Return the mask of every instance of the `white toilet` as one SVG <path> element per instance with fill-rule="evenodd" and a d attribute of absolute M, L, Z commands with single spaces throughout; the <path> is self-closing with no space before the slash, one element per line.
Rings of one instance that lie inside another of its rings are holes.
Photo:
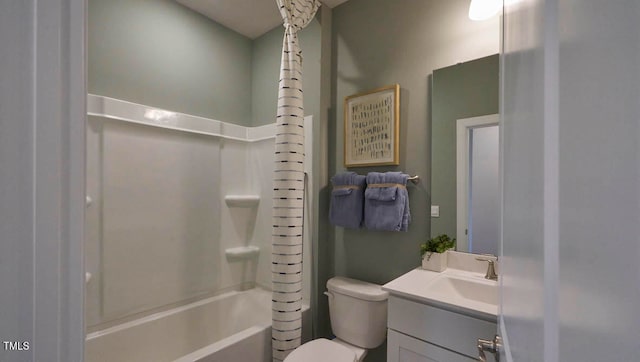
<path fill-rule="evenodd" d="M 283 362 L 358 362 L 363 360 L 368 350 L 380 346 L 386 338 L 387 314 L 387 305 L 388 293 L 378 285 L 344 277 L 334 277 L 327 282 L 327 292 L 325 292 L 329 299 L 329 307 L 332 330 L 337 338 L 332 340 L 322 338 L 305 343 L 288 355 Z"/>

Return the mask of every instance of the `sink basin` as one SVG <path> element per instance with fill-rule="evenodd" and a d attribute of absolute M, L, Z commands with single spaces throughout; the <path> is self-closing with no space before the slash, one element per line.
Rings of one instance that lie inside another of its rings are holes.
<path fill-rule="evenodd" d="M 456 298 L 460 298 L 489 304 L 498 306 L 498 286 L 496 281 L 473 280 L 458 278 L 447 275 L 441 275 L 433 280 L 428 286 L 431 291 L 435 294 L 445 295 Z"/>
<path fill-rule="evenodd" d="M 449 310 L 494 322 L 498 314 L 499 286 L 497 281 L 488 280 L 484 278 L 484 273 L 473 272 L 464 270 L 450 268 L 441 273 L 437 273 L 419 268 L 417 268 L 382 286 L 387 291 L 392 295 L 413 300 Z"/>

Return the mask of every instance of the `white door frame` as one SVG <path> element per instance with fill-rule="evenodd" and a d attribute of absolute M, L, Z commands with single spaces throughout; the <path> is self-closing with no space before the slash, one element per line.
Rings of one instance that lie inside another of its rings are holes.
<path fill-rule="evenodd" d="M 84 246 L 86 95 L 86 0 L 36 0 L 35 75 L 35 196 L 35 285 L 34 360 L 65 361 L 83 361 L 85 332 L 84 327 Z"/>
<path fill-rule="evenodd" d="M 457 250 L 468 251 L 468 217 L 469 177 L 468 173 L 469 167 L 469 141 L 471 129 L 476 128 L 495 126 L 499 126 L 499 114 L 488 115 L 456 120 L 456 226 Z"/>
<path fill-rule="evenodd" d="M 0 333 L 4 341 L 21 342 L 23 349 L 10 351 L 0 348 L 0 359 L 10 361 L 82 361 L 84 344 L 84 282 L 83 247 L 85 168 L 86 60 L 85 44 L 86 0 L 31 0 L 0 2 L 0 17 L 3 29 L 0 33 L 0 46 L 7 62 L 0 62 L 0 73 L 6 82 L 0 82 L 0 135 L 17 137 L 20 142 L 6 142 L 0 146 L 0 236 L 6 255 L 0 258 L 0 281 L 4 313 L 0 314 Z M 21 175 L 20 185 L 16 186 L 15 175 Z M 28 342 L 28 349 L 24 350 L 24 342 Z"/>

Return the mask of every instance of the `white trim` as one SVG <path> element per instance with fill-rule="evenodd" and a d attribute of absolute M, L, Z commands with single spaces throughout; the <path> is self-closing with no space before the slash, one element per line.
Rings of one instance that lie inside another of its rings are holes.
<path fill-rule="evenodd" d="M 499 91 L 500 95 L 499 110 L 499 116 L 500 120 L 499 127 L 499 186 L 500 208 L 500 243 L 499 260 L 504 261 L 504 211 L 505 207 L 504 198 L 504 151 L 505 147 L 504 138 L 504 132 L 505 96 L 504 92 L 505 86 L 505 76 L 506 72 L 505 65 L 505 19 L 504 2 L 500 22 L 500 35 L 499 76 L 500 84 Z M 504 294 L 504 277 L 499 277 L 499 283 L 498 328 L 496 333 L 502 337 L 503 348 L 499 351 L 500 359 L 509 362 L 513 362 L 513 358 L 509 342 L 509 336 L 506 327 L 503 310 Z"/>
<path fill-rule="evenodd" d="M 499 351 L 501 360 L 504 359 L 508 362 L 514 362 L 512 355 L 505 323 L 504 316 L 502 312 L 502 303 L 500 298 L 500 302 L 498 309 L 498 322 L 497 333 L 502 339 L 502 349 Z M 500 290 L 502 289 L 502 280 L 499 286 Z M 500 297 L 502 299 L 502 294 L 500 291 Z"/>
<path fill-rule="evenodd" d="M 456 228 L 457 250 L 468 251 L 468 237 L 467 233 L 468 225 L 468 195 L 469 189 L 468 180 L 469 158 L 469 135 L 470 129 L 499 125 L 499 115 L 495 114 L 456 120 Z"/>
<path fill-rule="evenodd" d="M 558 314 L 559 306 L 559 218 L 559 126 L 559 40 L 558 17 L 558 0 L 544 1 L 543 10 L 544 25 L 542 30 L 544 35 L 543 99 L 544 103 L 543 138 L 543 218 L 544 258 L 543 262 L 544 300 L 543 328 L 544 332 L 544 361 L 549 362 L 557 362 L 559 358 L 559 327 L 560 323 Z"/>
<path fill-rule="evenodd" d="M 313 253 L 312 242 L 315 218 L 314 217 L 316 212 L 313 188 L 314 183 L 313 162 L 313 116 L 306 116 L 304 119 L 304 126 L 305 142 L 304 146 L 305 154 L 304 161 L 305 177 L 304 192 L 303 235 L 303 291 L 302 293 L 303 303 L 310 304 L 312 291 L 312 283 Z"/>
<path fill-rule="evenodd" d="M 86 70 L 85 36 L 86 0 L 36 0 L 33 15 L 34 19 L 33 58 L 34 62 L 33 103 L 34 178 L 33 183 L 34 206 L 33 271 L 33 360 L 64 361 L 81 361 L 84 354 L 84 266 L 83 249 L 85 186 L 85 124 Z"/>
<path fill-rule="evenodd" d="M 230 140 L 246 142 L 256 142 L 275 138 L 275 123 L 254 127 L 247 127 L 197 116 L 179 113 L 108 97 L 89 94 L 87 98 L 87 115 L 97 117 L 103 117 L 112 120 L 122 121 L 173 130 L 217 137 Z"/>

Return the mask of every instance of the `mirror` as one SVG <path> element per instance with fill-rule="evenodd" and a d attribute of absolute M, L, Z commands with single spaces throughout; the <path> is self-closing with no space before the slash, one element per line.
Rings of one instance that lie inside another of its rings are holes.
<path fill-rule="evenodd" d="M 456 251 L 498 255 L 499 235 L 499 181 L 498 157 L 499 63 L 498 54 L 435 70 L 432 77 L 431 186 L 431 237 L 446 234 L 457 239 Z"/>

